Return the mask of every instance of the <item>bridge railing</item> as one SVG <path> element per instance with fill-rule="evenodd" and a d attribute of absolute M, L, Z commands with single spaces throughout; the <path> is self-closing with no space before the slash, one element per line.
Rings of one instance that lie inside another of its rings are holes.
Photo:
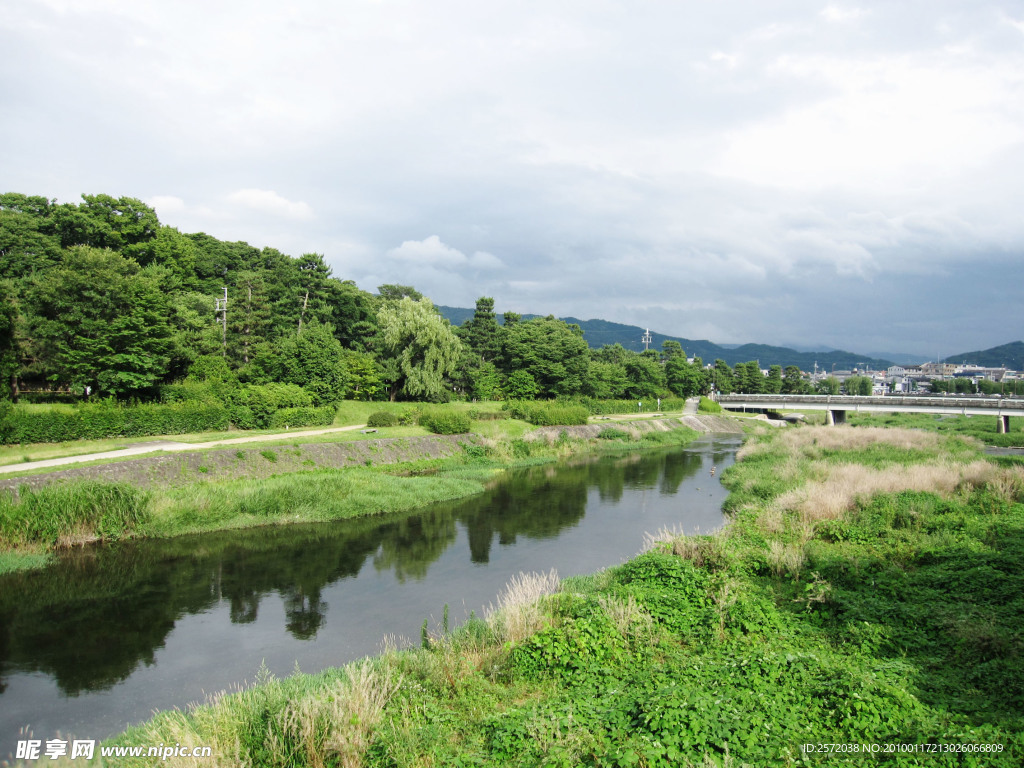
<path fill-rule="evenodd" d="M 953 397 L 931 396 L 903 396 L 897 395 L 879 396 L 829 395 L 787 395 L 753 394 L 745 395 L 732 394 L 718 396 L 718 402 L 724 406 L 732 403 L 781 408 L 787 405 L 833 405 L 837 411 L 845 406 L 854 408 L 858 405 L 876 405 L 895 406 L 900 405 L 939 408 L 961 408 L 1001 410 L 1024 410 L 1024 399 L 982 395 Z"/>

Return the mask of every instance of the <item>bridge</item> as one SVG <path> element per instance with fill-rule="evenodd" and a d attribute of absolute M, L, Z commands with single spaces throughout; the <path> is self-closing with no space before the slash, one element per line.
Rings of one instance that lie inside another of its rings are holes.
<path fill-rule="evenodd" d="M 826 410 L 826 424 L 845 423 L 847 411 L 864 412 L 899 412 L 968 415 L 987 415 L 998 416 L 998 432 L 1003 433 L 1009 432 L 1009 416 L 1024 416 L 1024 399 L 993 396 L 899 396 L 787 395 L 751 394 L 718 395 L 718 402 L 724 409 L 733 410 L 776 411 L 781 410 Z"/>

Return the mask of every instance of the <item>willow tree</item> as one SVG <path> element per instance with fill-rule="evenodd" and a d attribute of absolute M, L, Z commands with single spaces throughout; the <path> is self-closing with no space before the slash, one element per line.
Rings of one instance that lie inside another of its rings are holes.
<path fill-rule="evenodd" d="M 384 372 L 384 378 L 390 382 L 389 392 L 392 402 L 400 395 L 412 398 L 435 401 L 447 399 L 448 389 L 446 379 L 455 372 L 462 350 L 462 345 L 448 321 L 438 313 L 430 300 L 425 298 L 418 301 L 406 296 L 399 300 L 382 302 L 378 314 L 379 329 L 376 346 Z"/>

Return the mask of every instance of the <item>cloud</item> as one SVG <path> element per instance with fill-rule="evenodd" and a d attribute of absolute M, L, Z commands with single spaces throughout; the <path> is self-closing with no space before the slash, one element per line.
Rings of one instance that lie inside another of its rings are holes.
<path fill-rule="evenodd" d="M 934 0 L 924 5 L 865 0 L 605 5 L 559 1 L 529 6 L 501 0 L 483 6 L 443 0 L 429 6 L 407 0 L 373 3 L 225 1 L 221 3 L 94 0 L 10 0 L 0 16 L 0 40 L 8 65 L 0 74 L 0 131 L 12 138 L 0 148 L 7 188 L 75 202 L 84 191 L 148 199 L 168 225 L 291 253 L 322 252 L 337 275 L 372 291 L 382 283 L 412 284 L 439 303 L 469 306 L 481 295 L 494 297 L 499 309 L 603 318 L 716 341 L 806 342 L 857 348 L 868 332 L 851 318 L 902 318 L 877 336 L 910 351 L 934 349 L 934 338 L 962 337 L 964 349 L 986 347 L 992 324 L 949 320 L 966 299 L 1006 327 L 1024 326 L 1022 305 L 981 286 L 1003 285 L 1024 252 L 1024 221 L 1017 210 L 1024 195 L 1024 22 L 1001 1 Z"/>
<path fill-rule="evenodd" d="M 306 202 L 292 202 L 270 190 L 254 189 L 242 189 L 227 195 L 226 200 L 257 212 L 294 220 L 307 220 L 315 218 L 312 208 Z"/>

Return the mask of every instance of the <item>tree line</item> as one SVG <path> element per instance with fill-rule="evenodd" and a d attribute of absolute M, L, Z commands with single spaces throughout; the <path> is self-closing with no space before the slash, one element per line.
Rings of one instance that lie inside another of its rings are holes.
<path fill-rule="evenodd" d="M 756 361 L 730 366 L 720 359 L 707 367 L 700 358 L 688 359 L 679 342 L 667 340 L 660 350 L 630 351 L 617 344 L 590 349 L 579 326 L 548 316 L 526 320 L 509 311 L 499 324 L 492 297 L 478 298 L 474 315 L 455 328 L 412 286 L 382 285 L 374 295 L 333 274 L 322 254 L 308 253 L 294 258 L 274 249 L 222 241 L 204 233 L 186 234 L 160 223 L 154 210 L 136 198 L 83 194 L 81 203 L 59 203 L 37 195 L 0 194 L 0 370 L 5 398 L 17 401 L 24 392 L 152 401 L 164 398 L 169 384 L 188 382 L 233 386 L 291 384 L 308 392 L 315 406 L 347 398 L 369 400 L 523 399 L 573 397 L 644 399 L 726 392 L 801 392 L 808 386 L 797 366 L 771 366 L 765 377 Z"/>

